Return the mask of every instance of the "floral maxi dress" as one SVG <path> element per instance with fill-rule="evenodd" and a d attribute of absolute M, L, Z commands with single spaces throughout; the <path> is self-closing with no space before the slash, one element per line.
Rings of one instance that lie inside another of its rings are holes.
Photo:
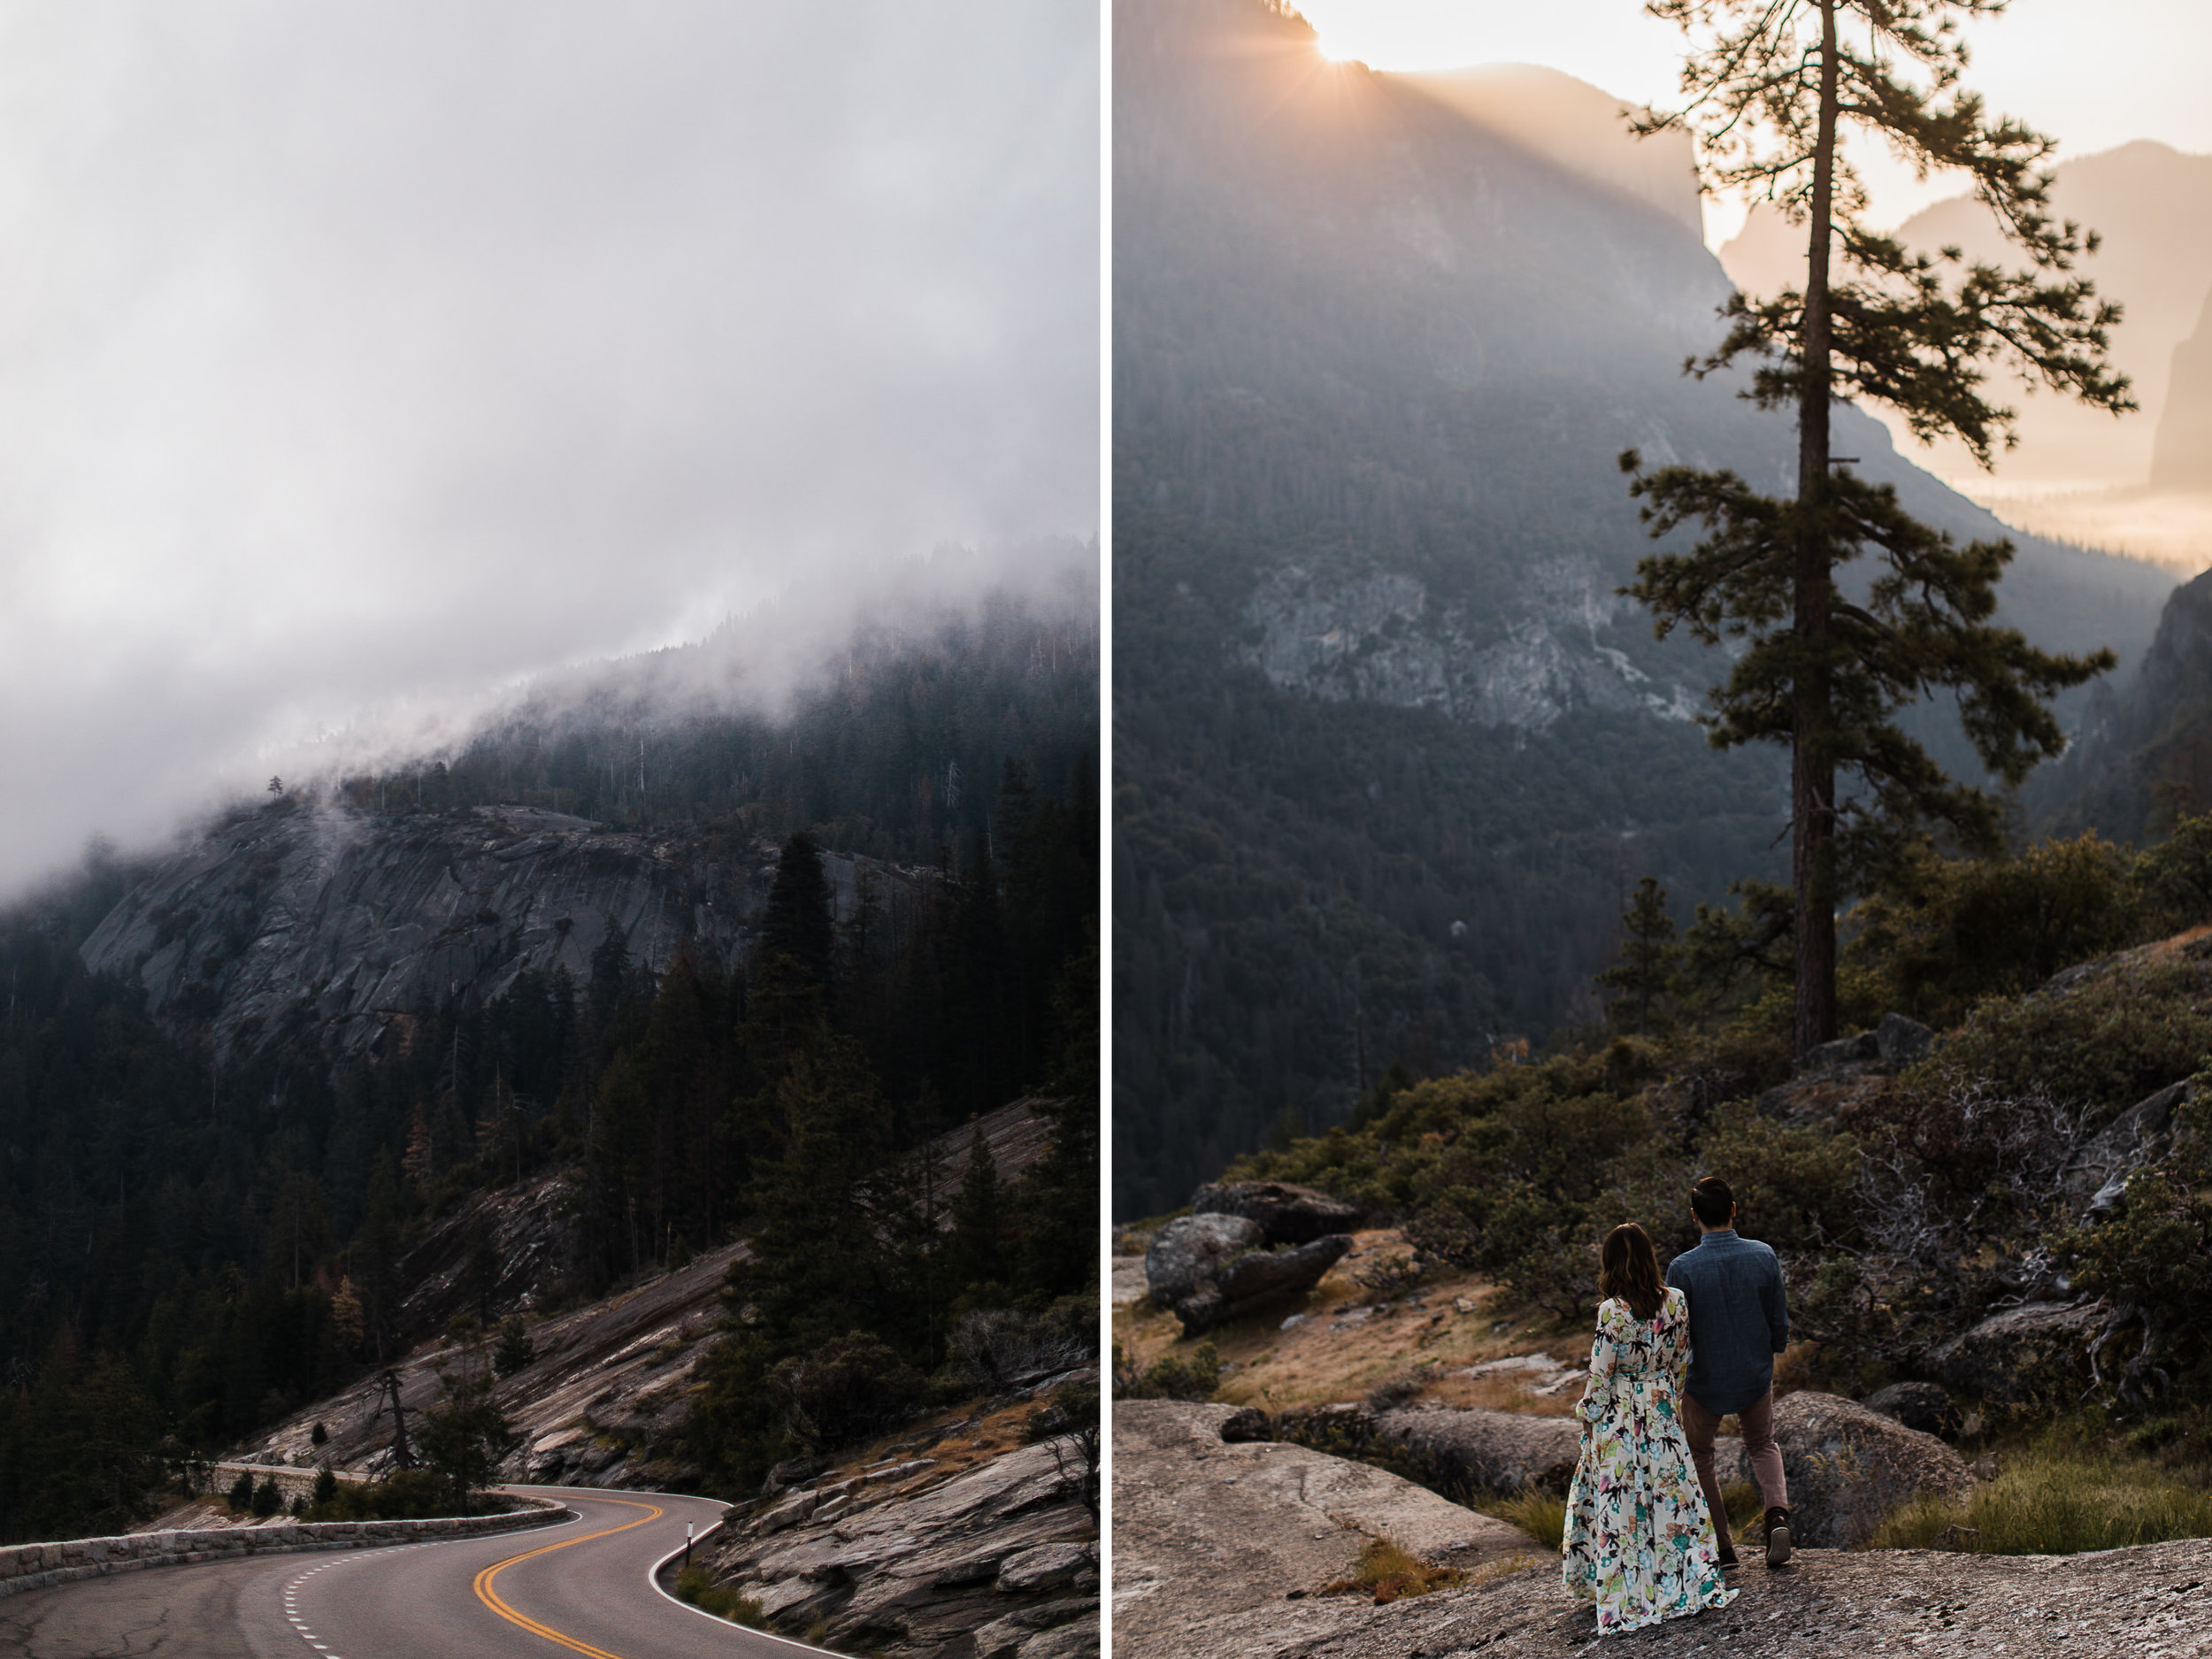
<path fill-rule="evenodd" d="M 1655 1318 L 1639 1322 L 1621 1301 L 1609 1299 L 1601 1305 L 1586 1392 L 1576 1410 L 1585 1427 L 1581 1456 L 1569 1491 L 1562 1573 L 1570 1594 L 1596 1602 L 1598 1633 L 1619 1633 L 1733 1601 L 1718 1563 L 1717 1539 L 1680 1424 L 1678 1405 L 1689 1360 L 1688 1311 L 1684 1293 L 1671 1287 Z"/>

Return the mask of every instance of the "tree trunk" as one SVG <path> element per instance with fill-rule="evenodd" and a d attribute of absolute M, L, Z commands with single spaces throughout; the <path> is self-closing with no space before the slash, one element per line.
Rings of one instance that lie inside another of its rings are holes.
<path fill-rule="evenodd" d="M 1812 197 L 1809 212 L 1809 253 L 1802 338 L 1803 381 L 1801 388 L 1799 514 L 1793 587 L 1793 628 L 1804 655 L 1796 682 L 1793 764 L 1793 872 L 1795 905 L 1794 1052 L 1799 1057 L 1835 1037 L 1835 760 L 1830 745 L 1831 690 L 1826 653 L 1831 613 L 1832 554 L 1826 508 L 1830 452 L 1831 351 L 1829 291 L 1834 164 L 1839 98 L 1835 0 L 1822 0 L 1820 103 Z"/>

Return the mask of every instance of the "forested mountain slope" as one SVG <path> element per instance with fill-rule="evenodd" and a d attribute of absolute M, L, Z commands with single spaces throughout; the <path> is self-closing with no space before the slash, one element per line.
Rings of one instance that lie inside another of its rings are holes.
<path fill-rule="evenodd" d="M 720 710 L 681 653 L 606 667 L 581 689 L 551 691 L 443 757 L 279 793 L 147 866 L 96 858 L 82 875 L 0 918 L 0 1532 L 67 1537 L 123 1523 L 166 1456 L 215 1450 L 353 1382 L 421 1340 L 424 1307 L 495 1316 L 501 1283 L 525 1283 L 543 1311 L 742 1237 L 799 1301 L 762 1309 L 737 1359 L 744 1377 L 851 1335 L 909 1380 L 932 1372 L 962 1314 L 1079 1295 L 1092 1276 L 1096 950 L 1096 618 L 1009 604 L 897 638 L 866 639 L 783 709 Z M 933 1224 L 855 1227 L 849 1189 L 926 1139 L 1038 1094 L 1054 1126 L 1046 1171 L 946 1251 Z M 704 1411 L 693 1466 L 716 1480 L 752 1473 L 787 1437 L 780 1418 L 725 1422 Z M 509 1263 L 489 1223 L 449 1248 L 456 1217 L 494 1214 L 490 1194 L 556 1193 L 528 1231 L 529 1263 Z"/>
<path fill-rule="evenodd" d="M 1616 593 L 1647 544 L 1614 457 L 1732 465 L 1762 487 L 1794 477 L 1792 428 L 1679 369 L 1717 342 L 1728 280 L 1679 211 L 1515 144 L 1417 85 L 1321 59 L 1302 19 L 1262 0 L 1121 0 L 1116 10 L 1115 413 L 1117 1206 L 1135 1214 L 1164 1208 L 1277 1124 L 1330 1122 L 1395 1057 L 1418 1071 L 1463 1064 L 1581 1016 L 1587 977 L 1611 951 L 1623 890 L 1650 872 L 1684 905 L 1778 867 L 1779 756 L 1710 752 L 1692 717 L 1724 664 L 1686 641 L 1654 641 L 1646 618 Z M 2020 536 L 2005 613 L 2043 645 L 2141 655 L 2171 578 L 2138 565 Z M 1989 515 L 1899 460 L 1873 419 L 1843 411 L 1837 445 L 1919 515 L 1968 538 L 2002 534 Z"/>

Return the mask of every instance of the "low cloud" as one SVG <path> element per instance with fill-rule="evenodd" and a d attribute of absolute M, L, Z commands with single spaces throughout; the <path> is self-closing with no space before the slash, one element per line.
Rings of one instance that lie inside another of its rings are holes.
<path fill-rule="evenodd" d="M 567 664 L 702 636 L 725 617 L 809 594 L 810 640 L 842 622 L 836 607 L 921 572 L 994 582 L 1048 538 L 1091 537 L 1097 528 L 1097 79 L 1094 11 L 1029 0 L 962 0 L 956 6 L 497 4 L 286 5 L 247 0 L 190 11 L 90 4 L 0 14 L 0 772 L 12 782 L 0 892 L 67 860 L 95 831 L 134 843 L 281 763 L 318 730 L 393 735 L 450 726 L 518 682 Z M 1017 550 L 932 561 L 944 545 Z"/>

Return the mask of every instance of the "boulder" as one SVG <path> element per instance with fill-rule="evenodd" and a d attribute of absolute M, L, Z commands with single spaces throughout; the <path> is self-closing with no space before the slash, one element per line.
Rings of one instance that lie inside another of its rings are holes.
<path fill-rule="evenodd" d="M 2090 1140 L 2062 1179 L 2062 1188 L 2074 1202 L 2085 1205 L 2085 1218 L 2098 1219 L 2116 1210 L 2129 1176 L 2162 1158 L 2172 1145 L 2173 1112 L 2190 1098 L 2191 1086 L 2185 1079 L 2165 1087 L 2126 1110 Z"/>
<path fill-rule="evenodd" d="M 1868 1409 L 1893 1418 L 1910 1429 L 1947 1439 L 1959 1433 L 1964 1415 L 1947 1392 L 1938 1384 L 1924 1381 L 1907 1381 L 1890 1385 L 1876 1392 L 1859 1403 Z"/>
<path fill-rule="evenodd" d="M 1871 1031 L 1834 1040 L 1809 1049 L 1795 1065 L 1793 1075 L 1801 1077 L 1839 1074 L 1849 1069 L 1878 1063 L 1882 1057 L 1877 1033 Z"/>
<path fill-rule="evenodd" d="M 1774 1429 L 1789 1490 L 1793 1542 L 1804 1548 L 1854 1548 L 1865 1545 L 1891 1510 L 1924 1495 L 1960 1494 L 1972 1484 L 1972 1475 L 1958 1454 L 1934 1436 L 1909 1428 L 1889 1417 L 1837 1396 L 1807 1391 L 1789 1394 L 1775 1407 Z"/>
<path fill-rule="evenodd" d="M 1286 1302 L 1316 1283 L 1353 1245 L 1348 1234 L 1325 1237 L 1298 1246 L 1270 1251 L 1261 1247 L 1263 1235 L 1258 1223 L 1241 1217 L 1210 1212 L 1172 1221 L 1156 1235 L 1146 1261 L 1151 1296 L 1175 1312 L 1187 1335 Z"/>
<path fill-rule="evenodd" d="M 1512 1494 L 1532 1486 L 1564 1494 L 1579 1456 L 1579 1426 L 1574 1417 L 1540 1417 L 1497 1410 L 1430 1407 L 1386 1410 L 1375 1417 L 1376 1440 L 1419 1471 L 1424 1482 L 1446 1492 L 1466 1491 Z"/>
<path fill-rule="evenodd" d="M 1882 1064 L 1894 1071 L 1907 1067 L 1925 1057 L 1934 1045 L 1936 1033 L 1929 1027 L 1894 1011 L 1885 1014 L 1874 1033 L 1877 1050 Z"/>
<path fill-rule="evenodd" d="M 1171 1307 L 1211 1284 L 1229 1260 L 1263 1245 L 1265 1235 L 1257 1222 L 1223 1214 L 1202 1214 L 1174 1219 L 1155 1234 L 1144 1260 L 1148 1291 L 1155 1302 Z"/>
<path fill-rule="evenodd" d="M 1573 1417 L 1544 1417 L 1482 1409 L 1409 1408 L 1372 1412 L 1357 1405 L 1336 1405 L 1285 1412 L 1276 1424 L 1279 1438 L 1331 1454 L 1382 1463 L 1454 1498 L 1483 1494 L 1514 1494 L 1532 1486 L 1563 1494 L 1580 1454 L 1578 1425 Z"/>
<path fill-rule="evenodd" d="M 2103 1323 L 2104 1312 L 2096 1303 L 2030 1302 L 1997 1312 L 1930 1352 L 1924 1367 L 1942 1383 L 2001 1405 L 2078 1401 L 2093 1379 L 2086 1351 Z"/>
<path fill-rule="evenodd" d="M 1205 1185 L 1195 1191 L 1190 1206 L 1194 1214 L 1216 1213 L 1240 1217 L 1259 1224 L 1270 1245 L 1309 1243 L 1327 1236 L 1352 1232 L 1363 1217 L 1360 1207 L 1310 1187 L 1277 1181 L 1248 1181 Z"/>

